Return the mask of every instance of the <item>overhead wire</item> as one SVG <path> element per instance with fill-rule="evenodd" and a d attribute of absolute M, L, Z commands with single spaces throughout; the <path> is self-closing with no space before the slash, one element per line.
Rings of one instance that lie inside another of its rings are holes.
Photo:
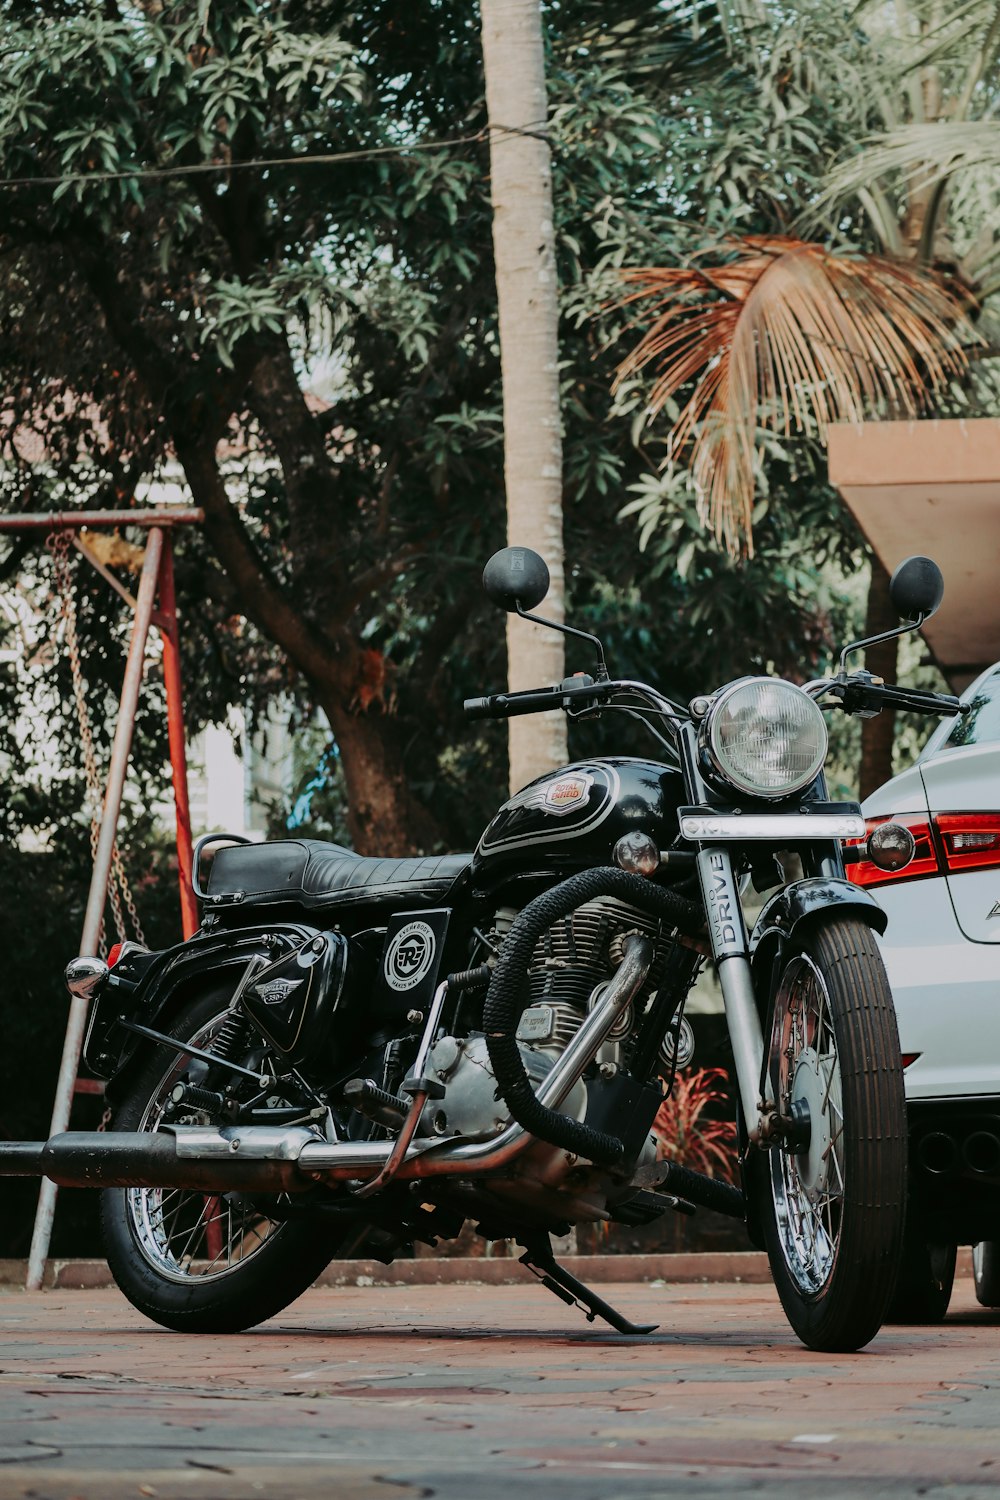
<path fill-rule="evenodd" d="M 123 181 L 170 180 L 208 174 L 250 170 L 265 171 L 273 168 L 326 166 L 443 150 L 483 143 L 495 136 L 521 136 L 551 142 L 545 121 L 523 127 L 488 124 L 473 134 L 424 142 L 420 141 L 331 153 L 304 153 L 283 157 L 242 159 L 228 162 L 204 162 L 164 167 L 109 169 L 0 178 L 0 189 Z"/>

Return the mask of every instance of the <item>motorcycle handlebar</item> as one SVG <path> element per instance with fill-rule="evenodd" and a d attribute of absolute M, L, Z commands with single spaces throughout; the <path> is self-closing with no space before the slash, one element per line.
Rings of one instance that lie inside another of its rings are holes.
<path fill-rule="evenodd" d="M 877 712 L 884 708 L 896 708 L 918 712 L 952 716 L 967 714 L 972 706 L 952 695 L 926 692 L 883 683 L 863 672 L 850 677 L 819 679 L 806 684 L 803 690 L 818 699 L 830 694 L 848 714 Z M 831 707 L 835 705 L 828 700 L 824 706 Z"/>
<path fill-rule="evenodd" d="M 464 700 L 464 710 L 469 719 L 506 718 L 560 707 L 561 695 L 557 688 L 548 688 L 514 693 L 499 693 Z"/>
<path fill-rule="evenodd" d="M 956 716 L 968 711 L 968 705 L 963 704 L 957 697 L 951 695 L 923 692 L 891 685 L 880 685 L 873 690 L 886 706 L 910 710 L 916 712 L 932 713 L 948 716 Z"/>
<path fill-rule="evenodd" d="M 948 715 L 957 715 L 968 711 L 969 705 L 963 704 L 956 696 L 944 694 L 931 694 L 902 690 L 903 705 L 918 711 L 933 712 Z"/>
<path fill-rule="evenodd" d="M 508 693 L 497 693 L 464 700 L 464 712 L 469 719 L 501 719 L 575 706 L 600 705 L 619 692 L 640 693 L 661 710 L 677 709 L 642 684 L 604 680 L 598 682 L 569 680 L 554 686 Z M 887 707 L 950 716 L 967 713 L 970 707 L 952 695 L 924 692 L 868 680 L 843 682 L 827 679 L 807 684 L 805 689 L 816 697 L 829 690 L 840 698 L 843 707 L 849 714 Z"/>
<path fill-rule="evenodd" d="M 593 703 L 605 700 L 616 685 L 608 682 L 575 683 L 571 681 L 559 685 L 510 693 L 499 693 L 464 700 L 464 712 L 469 719 L 501 719 L 538 712 L 550 711 L 571 706 L 574 702 Z"/>

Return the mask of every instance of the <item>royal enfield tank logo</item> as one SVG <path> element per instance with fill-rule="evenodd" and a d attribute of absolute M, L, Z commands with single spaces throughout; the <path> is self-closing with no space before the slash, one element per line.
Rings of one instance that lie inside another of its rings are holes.
<path fill-rule="evenodd" d="M 545 808 L 553 814 L 571 810 L 586 800 L 594 781 L 593 777 L 584 773 L 574 773 L 551 781 L 546 784 L 542 801 Z"/>
<path fill-rule="evenodd" d="M 278 978 L 256 988 L 256 992 L 266 1005 L 278 1005 L 288 998 L 290 994 L 304 983 L 303 979 L 293 980 Z"/>
<path fill-rule="evenodd" d="M 412 921 L 401 928 L 392 940 L 385 957 L 384 966 L 385 979 L 389 986 L 396 991 L 406 991 L 418 985 L 431 968 L 435 954 L 435 936 L 431 927 L 423 921 Z"/>

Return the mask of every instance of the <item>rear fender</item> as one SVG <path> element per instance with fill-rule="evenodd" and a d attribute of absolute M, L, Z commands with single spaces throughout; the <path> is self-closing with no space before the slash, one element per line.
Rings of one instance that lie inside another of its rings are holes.
<path fill-rule="evenodd" d="M 317 935 L 319 929 L 297 924 L 280 924 L 226 931 L 218 930 L 200 934 L 157 955 L 136 986 L 116 986 L 112 969 L 92 1012 L 85 1049 L 87 1065 L 107 1081 L 106 1095 L 113 1102 L 156 1044 L 125 1029 L 121 1021 L 130 1021 L 161 1031 L 168 1031 L 176 1015 L 189 1001 L 210 988 L 229 983 L 234 991 L 249 962 L 257 956 L 274 961 Z"/>

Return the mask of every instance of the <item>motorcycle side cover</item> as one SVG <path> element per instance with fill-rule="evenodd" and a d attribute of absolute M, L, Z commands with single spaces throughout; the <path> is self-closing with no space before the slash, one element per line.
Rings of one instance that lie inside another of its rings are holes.
<path fill-rule="evenodd" d="M 343 990 L 347 966 L 347 942 L 338 932 L 319 933 L 292 952 L 252 974 L 239 996 L 243 1007 L 265 1037 L 295 1065 L 319 1055 L 327 1040 L 331 1024 Z"/>

